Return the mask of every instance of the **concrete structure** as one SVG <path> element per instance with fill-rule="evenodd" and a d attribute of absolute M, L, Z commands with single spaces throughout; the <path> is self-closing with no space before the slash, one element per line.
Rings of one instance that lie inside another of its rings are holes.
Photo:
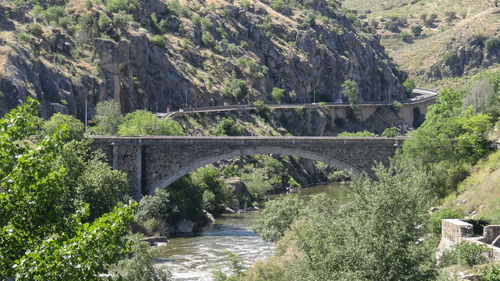
<path fill-rule="evenodd" d="M 114 169 L 127 172 L 131 195 L 138 200 L 144 194 L 153 194 L 156 188 L 164 188 L 182 176 L 194 170 L 214 162 L 235 157 L 256 154 L 278 154 L 296 156 L 316 160 L 343 170 L 350 170 L 357 175 L 364 171 L 371 175 L 371 168 L 377 161 L 387 165 L 398 147 L 406 138 L 402 137 L 392 138 L 368 138 L 314 137 L 194 137 L 190 136 L 182 137 L 173 136 L 169 137 L 116 137 L 94 136 L 93 149 L 103 149 Z"/>
<path fill-rule="evenodd" d="M 410 99 L 401 102 L 402 107 L 398 114 L 409 126 L 414 126 L 414 121 L 420 117 L 425 115 L 429 106 L 435 103 L 437 92 L 431 90 L 421 89 L 413 89 L 414 96 Z M 166 113 L 156 113 L 157 117 L 168 118 L 174 118 L 189 114 L 218 113 L 236 111 L 243 111 L 254 110 L 256 107 L 249 105 L 231 105 L 229 106 L 219 106 L 198 108 L 189 110 L 187 109 Z M 393 102 L 365 102 L 359 104 L 359 111 L 356 111 L 357 120 L 364 121 L 371 117 L 376 111 L 379 108 L 392 106 Z M 350 106 L 345 103 L 325 103 L 322 107 L 327 109 L 330 116 L 345 119 Z M 298 108 L 317 108 L 321 106 L 317 103 L 310 104 L 268 104 L 267 106 L 275 110 L 290 110 Z"/>
<path fill-rule="evenodd" d="M 450 250 L 453 246 L 462 242 L 476 243 L 487 246 L 490 250 L 487 254 L 489 260 L 495 262 L 500 262 L 500 225 L 491 225 L 484 227 L 482 236 L 475 236 L 473 230 L 473 225 L 458 219 L 442 219 L 442 237 L 438 248 L 437 257 L 439 258 L 444 251 Z"/>

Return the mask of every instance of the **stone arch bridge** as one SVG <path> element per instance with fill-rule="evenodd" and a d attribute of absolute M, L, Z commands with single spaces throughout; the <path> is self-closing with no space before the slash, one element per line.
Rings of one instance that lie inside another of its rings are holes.
<path fill-rule="evenodd" d="M 387 166 L 389 159 L 406 138 L 402 137 L 391 138 L 377 137 L 364 138 L 356 137 L 196 137 L 192 136 L 136 137 L 120 137 L 94 136 L 93 149 L 102 149 L 113 168 L 127 173 L 131 194 L 136 200 L 140 200 L 141 195 L 153 194 L 156 188 L 164 188 L 182 176 L 196 169 L 217 161 L 245 155 L 262 154 L 277 154 L 302 157 L 322 162 L 339 169 L 350 170 L 355 174 L 359 174 L 364 171 L 371 175 L 371 167 L 377 162 L 381 162 Z"/>

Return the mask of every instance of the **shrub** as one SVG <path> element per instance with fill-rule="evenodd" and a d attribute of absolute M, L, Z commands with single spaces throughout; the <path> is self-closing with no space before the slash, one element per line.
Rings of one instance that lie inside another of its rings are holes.
<path fill-rule="evenodd" d="M 483 275 L 481 278 L 482 281 L 500 281 L 500 264 L 495 265 L 491 264 L 493 265 L 490 265 L 482 271 Z"/>
<path fill-rule="evenodd" d="M 415 83 L 413 79 L 409 78 L 408 79 L 407 78 L 403 84 L 403 87 L 407 96 L 408 97 L 412 97 L 413 93 L 413 91 L 415 88 Z"/>
<path fill-rule="evenodd" d="M 284 91 L 286 90 L 276 87 L 274 87 L 271 93 L 271 99 L 276 103 L 280 103 L 280 102 L 284 95 Z"/>
<path fill-rule="evenodd" d="M 243 7 L 247 10 L 251 10 L 250 9 L 252 6 L 251 2 L 248 0 L 243 0 L 245 1 L 241 1 L 240 4 Z"/>
<path fill-rule="evenodd" d="M 315 13 L 309 12 L 304 19 L 300 26 L 302 29 L 306 29 L 313 28 L 316 26 L 316 21 L 315 23 L 316 18 L 314 14 Z"/>
<path fill-rule="evenodd" d="M 374 134 L 368 131 L 364 130 L 365 131 L 353 132 L 347 132 L 347 131 L 339 133 L 338 136 L 341 137 L 373 137 L 374 135 Z"/>
<path fill-rule="evenodd" d="M 272 1 L 271 5 L 270 5 L 272 9 L 279 11 L 284 8 L 284 4 L 283 0 L 275 0 L 273 1 Z"/>
<path fill-rule="evenodd" d="M 445 64 L 445 65 L 450 66 L 456 63 L 456 62 L 459 58 L 457 52 L 455 51 L 451 51 L 443 55 L 443 60 Z"/>
<path fill-rule="evenodd" d="M 224 87 L 223 93 L 225 97 L 231 99 L 235 101 L 240 101 L 244 99 L 245 98 L 249 99 L 250 90 L 249 89 L 246 82 L 244 80 L 238 79 L 233 77 L 231 80 L 225 82 Z"/>
<path fill-rule="evenodd" d="M 99 16 L 98 25 L 101 32 L 102 32 L 110 25 L 112 21 L 104 14 L 100 14 Z"/>
<path fill-rule="evenodd" d="M 391 108 L 394 112 L 394 113 L 398 114 L 402 108 L 404 106 L 398 101 L 394 101 L 391 107 Z"/>
<path fill-rule="evenodd" d="M 155 45 L 159 47 L 164 48 L 165 46 L 165 41 L 162 35 L 155 35 L 150 38 L 150 42 Z"/>
<path fill-rule="evenodd" d="M 68 138 L 71 139 L 80 140 L 83 138 L 84 126 L 79 120 L 72 116 L 59 113 L 56 113 L 47 121 L 42 125 L 42 129 L 45 135 L 49 136 L 53 135 L 56 130 L 64 130 L 64 129 L 68 130 Z"/>
<path fill-rule="evenodd" d="M 487 39 L 486 36 L 479 32 L 475 34 L 474 33 L 474 37 L 481 49 L 482 47 L 483 49 L 486 39 Z"/>
<path fill-rule="evenodd" d="M 110 272 L 113 276 L 117 276 L 117 278 L 111 278 L 107 280 L 134 281 L 138 280 L 161 281 L 167 281 L 171 280 L 171 274 L 166 266 L 156 266 L 155 259 L 157 254 L 154 248 L 150 247 L 149 243 L 140 240 L 140 235 L 130 235 L 125 238 L 128 239 L 128 246 L 132 255 L 127 259 L 122 260 L 115 265 L 111 266 Z"/>
<path fill-rule="evenodd" d="M 490 36 L 485 42 L 485 47 L 488 52 L 493 52 L 499 49 L 500 45 L 500 40 L 499 38 L 494 36 Z"/>
<path fill-rule="evenodd" d="M 419 37 L 420 36 L 422 31 L 422 27 L 419 25 L 414 25 L 416 26 L 412 26 L 411 30 L 415 37 Z"/>
<path fill-rule="evenodd" d="M 254 102 L 253 105 L 256 109 L 258 114 L 263 118 L 266 120 L 269 120 L 270 116 L 270 109 L 266 104 L 265 106 L 264 102 L 259 100 Z"/>
<path fill-rule="evenodd" d="M 447 22 L 450 23 L 455 19 L 457 18 L 456 16 L 456 12 L 454 11 L 449 11 L 445 13 L 446 19 Z"/>
<path fill-rule="evenodd" d="M 215 41 L 211 34 L 207 31 L 203 31 L 202 34 L 201 39 L 202 45 L 208 48 L 213 48 L 215 45 Z"/>
<path fill-rule="evenodd" d="M 241 41 L 240 43 L 240 47 L 243 49 L 248 49 L 249 46 L 247 42 L 245 41 Z"/>
<path fill-rule="evenodd" d="M 385 137 L 396 137 L 397 135 L 397 129 L 394 127 L 390 127 L 392 128 L 387 128 L 383 131 L 382 136 Z"/>
<path fill-rule="evenodd" d="M 441 257 L 440 264 L 443 266 L 449 266 L 454 264 L 458 264 L 464 266 L 471 266 L 481 264 L 486 262 L 487 258 L 482 254 L 489 250 L 487 246 L 474 243 L 464 242 L 454 245 L 452 249 L 448 251 L 445 251 Z"/>
<path fill-rule="evenodd" d="M 346 17 L 351 24 L 356 24 L 360 22 L 358 21 L 360 21 L 356 15 L 357 14 L 355 14 L 351 12 L 347 12 L 346 15 Z"/>
<path fill-rule="evenodd" d="M 34 23 L 29 26 L 30 33 L 37 37 L 42 37 L 43 35 L 43 31 L 41 25 L 37 24 L 38 23 Z"/>
<path fill-rule="evenodd" d="M 401 31 L 400 36 L 400 37 L 403 41 L 408 43 L 411 42 L 411 35 L 406 31 Z"/>
<path fill-rule="evenodd" d="M 160 136 L 173 135 L 184 135 L 183 130 L 179 123 L 174 120 L 170 119 L 161 119 L 157 117 L 150 112 L 143 110 L 138 110 L 128 114 L 124 117 L 122 122 L 119 126 L 118 135 L 127 136 L 139 136 L 156 135 Z"/>
<path fill-rule="evenodd" d="M 117 13 L 122 11 L 126 13 L 129 13 L 138 9 L 139 4 L 137 0 L 106 0 L 106 9 L 112 12 Z"/>
<path fill-rule="evenodd" d="M 193 14 L 191 19 L 194 25 L 199 26 L 201 26 L 201 17 L 197 14 Z"/>
<path fill-rule="evenodd" d="M 218 136 L 241 136 L 243 133 L 243 129 L 242 127 L 235 124 L 234 120 L 227 118 L 224 117 L 221 122 L 219 122 L 217 126 L 212 132 L 213 135 Z"/>

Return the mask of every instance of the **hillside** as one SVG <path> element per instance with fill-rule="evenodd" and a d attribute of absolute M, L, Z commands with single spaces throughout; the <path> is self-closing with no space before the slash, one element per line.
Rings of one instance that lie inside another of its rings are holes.
<path fill-rule="evenodd" d="M 454 77 L 472 76 L 482 69 L 491 68 L 497 68 L 500 61 L 500 46 L 497 32 L 500 28 L 500 12 L 497 1 L 483 0 L 476 1 L 468 0 L 455 1 L 451 0 L 439 0 L 435 1 L 425 0 L 369 1 L 353 0 L 342 1 L 343 8 L 355 11 L 358 17 L 363 19 L 364 24 L 381 38 L 381 42 L 387 50 L 389 55 L 421 85 L 426 85 L 433 88 L 440 88 L 444 85 L 453 84 Z"/>
<path fill-rule="evenodd" d="M 245 1 L 201 0 L 197 1 L 123 0 L 50 0 L 44 1 L 22 0 L 11 1 L 1 0 L 0 5 L 0 77 L 0 111 L 1 115 L 28 97 L 37 98 L 41 103 L 41 116 L 46 117 L 55 112 L 72 113 L 83 119 L 85 99 L 87 98 L 92 119 L 94 105 L 100 101 L 113 98 L 119 102 L 123 113 L 139 109 L 163 112 L 169 109 L 270 100 L 269 94 L 274 87 L 285 89 L 284 96 L 277 102 L 312 102 L 315 95 L 317 101 L 330 101 L 341 98 L 341 84 L 348 79 L 357 82 L 361 98 L 366 101 L 403 99 L 404 93 L 401 83 L 406 77 L 384 52 L 384 49 L 374 37 L 357 23 L 348 19 L 336 1 L 315 0 L 302 2 L 292 1 Z"/>

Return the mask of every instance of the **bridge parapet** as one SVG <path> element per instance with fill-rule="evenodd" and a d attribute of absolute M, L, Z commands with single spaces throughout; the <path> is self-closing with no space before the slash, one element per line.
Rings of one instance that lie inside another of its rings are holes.
<path fill-rule="evenodd" d="M 387 166 L 390 158 L 406 138 L 402 137 L 391 138 L 377 137 L 368 138 L 364 137 L 223 137 L 195 137 L 191 136 L 147 137 L 128 137 L 94 136 L 93 149 L 102 149 L 113 167 L 127 173 L 132 195 L 138 200 L 144 194 L 153 194 L 156 188 L 164 188 L 182 176 L 196 169 L 218 161 L 235 157 L 256 154 L 278 154 L 302 157 L 323 162 L 339 169 L 349 170 L 358 175 L 364 172 L 371 176 L 371 169 L 375 162 L 381 162 Z"/>

